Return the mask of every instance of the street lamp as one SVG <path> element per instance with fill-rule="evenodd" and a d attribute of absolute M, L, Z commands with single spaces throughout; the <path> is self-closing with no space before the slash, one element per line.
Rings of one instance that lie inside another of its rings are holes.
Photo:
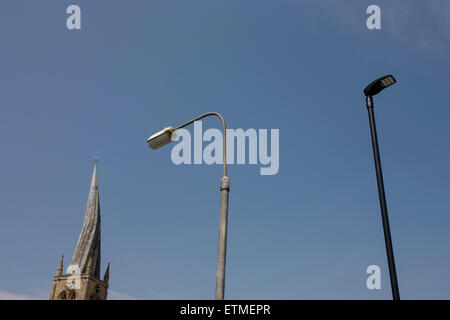
<path fill-rule="evenodd" d="M 391 75 L 387 75 L 376 80 L 371 83 L 363 90 L 366 97 L 366 105 L 368 110 L 371 133 L 372 143 L 375 165 L 377 180 L 379 197 L 382 219 L 384 234 L 390 277 L 393 300 L 399 300 L 400 298 L 396 272 L 395 263 L 388 217 L 387 207 L 380 158 L 374 114 L 373 107 L 373 101 L 372 97 L 396 82 L 395 78 Z"/>
<path fill-rule="evenodd" d="M 178 129 L 185 127 L 199 120 L 208 116 L 216 116 L 221 120 L 222 126 L 223 148 L 223 176 L 220 181 L 220 191 L 221 195 L 220 204 L 220 217 L 219 228 L 218 253 L 216 279 L 216 292 L 215 296 L 216 300 L 224 300 L 225 274 L 226 256 L 227 234 L 228 204 L 230 185 L 230 181 L 227 175 L 226 152 L 226 125 L 224 119 L 221 114 L 214 112 L 209 112 L 198 117 L 175 128 L 168 127 L 156 133 L 147 139 L 147 142 L 152 149 L 157 149 L 171 142 Z"/>

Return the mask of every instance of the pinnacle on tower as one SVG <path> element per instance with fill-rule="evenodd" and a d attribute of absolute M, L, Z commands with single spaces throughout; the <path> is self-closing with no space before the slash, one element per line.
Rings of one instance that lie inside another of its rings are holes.
<path fill-rule="evenodd" d="M 61 259 L 56 272 L 55 276 L 60 276 L 62 275 L 63 267 L 63 261 L 64 255 L 62 255 Z"/>
<path fill-rule="evenodd" d="M 106 283 L 110 282 L 109 281 L 109 276 L 110 264 L 109 262 L 107 268 L 105 272 L 103 281 Z"/>

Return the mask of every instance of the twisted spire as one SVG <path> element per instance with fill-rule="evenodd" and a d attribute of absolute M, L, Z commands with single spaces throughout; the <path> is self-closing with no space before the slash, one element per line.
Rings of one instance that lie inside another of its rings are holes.
<path fill-rule="evenodd" d="M 100 244 L 101 223 L 100 214 L 100 207 L 98 185 L 97 171 L 96 166 L 94 166 L 88 200 L 83 226 L 77 243 L 71 263 L 69 267 L 78 268 L 81 273 L 85 273 L 88 272 L 98 278 L 100 278 L 100 253 L 101 255 Z M 88 265 L 91 259 L 92 261 L 90 267 L 88 271 Z"/>

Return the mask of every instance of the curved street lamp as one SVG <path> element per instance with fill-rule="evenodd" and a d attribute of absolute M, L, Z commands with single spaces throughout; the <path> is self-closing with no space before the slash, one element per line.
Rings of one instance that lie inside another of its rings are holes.
<path fill-rule="evenodd" d="M 371 133 L 374 158 L 377 180 L 379 197 L 382 219 L 383 227 L 388 263 L 393 300 L 399 300 L 400 298 L 393 250 L 392 246 L 392 242 L 389 224 L 387 208 L 385 192 L 379 151 L 373 106 L 373 98 L 371 97 L 397 82 L 392 75 L 388 75 L 375 80 L 364 89 L 364 93 L 366 97 L 366 105 L 368 110 Z"/>
<path fill-rule="evenodd" d="M 227 175 L 226 152 L 226 126 L 225 121 L 221 114 L 214 112 L 208 112 L 175 128 L 168 127 L 156 133 L 147 139 L 147 142 L 152 149 L 157 149 L 171 142 L 173 134 L 179 129 L 187 126 L 199 120 L 208 116 L 216 116 L 221 120 L 222 126 L 223 148 L 223 176 L 220 181 L 220 191 L 221 195 L 220 204 L 220 217 L 219 228 L 218 253 L 216 279 L 216 292 L 215 296 L 216 300 L 224 300 L 225 275 L 226 257 L 227 234 L 228 204 L 230 185 L 230 181 Z"/>

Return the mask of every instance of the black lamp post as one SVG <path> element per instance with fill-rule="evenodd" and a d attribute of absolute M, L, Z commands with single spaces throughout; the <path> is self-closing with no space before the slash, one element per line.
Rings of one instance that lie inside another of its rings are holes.
<path fill-rule="evenodd" d="M 372 97 L 396 82 L 395 78 L 391 75 L 387 75 L 376 80 L 371 83 L 363 90 L 366 97 L 366 105 L 368 110 L 370 125 L 374 158 L 377 180 L 379 197 L 382 219 L 387 256 L 390 276 L 390 280 L 392 292 L 393 300 L 400 300 L 399 290 L 398 286 L 392 242 L 389 224 L 385 193 L 380 158 L 375 121 L 373 107 L 373 101 Z"/>

